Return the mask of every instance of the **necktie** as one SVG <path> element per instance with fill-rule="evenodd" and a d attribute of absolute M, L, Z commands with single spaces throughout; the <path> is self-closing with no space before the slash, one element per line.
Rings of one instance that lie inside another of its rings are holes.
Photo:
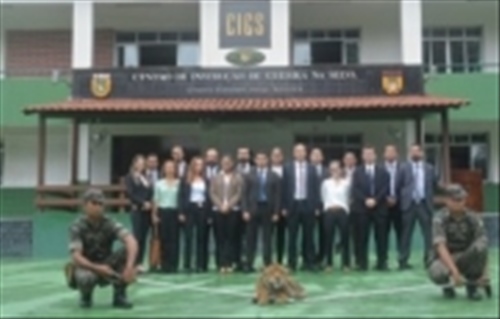
<path fill-rule="evenodd" d="M 369 166 L 368 171 L 369 171 L 370 187 L 370 192 L 372 196 L 375 194 L 375 190 L 374 175 L 374 170 L 372 166 Z"/>
<path fill-rule="evenodd" d="M 299 173 L 298 179 L 299 187 L 298 192 L 299 198 L 303 198 L 304 197 L 303 192 L 303 178 L 304 180 L 303 173 L 303 167 L 302 163 L 299 163 L 298 166 L 298 175 Z"/>
<path fill-rule="evenodd" d="M 266 196 L 265 187 L 265 174 L 264 170 L 261 169 L 259 174 L 260 180 L 260 196 L 259 196 L 261 201 L 265 201 L 267 200 Z"/>

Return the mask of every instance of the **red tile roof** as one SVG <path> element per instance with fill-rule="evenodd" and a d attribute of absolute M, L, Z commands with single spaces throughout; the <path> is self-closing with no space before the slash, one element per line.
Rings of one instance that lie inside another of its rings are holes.
<path fill-rule="evenodd" d="M 109 99 L 105 100 L 91 99 L 73 100 L 52 104 L 28 107 L 24 109 L 25 113 L 77 113 L 119 112 L 138 113 L 161 112 L 259 112 L 302 111 L 349 110 L 378 109 L 438 108 L 457 107 L 468 104 L 465 100 L 459 99 L 428 96 L 397 96 L 395 97 L 322 97 L 300 98 L 215 98 L 151 99 Z"/>

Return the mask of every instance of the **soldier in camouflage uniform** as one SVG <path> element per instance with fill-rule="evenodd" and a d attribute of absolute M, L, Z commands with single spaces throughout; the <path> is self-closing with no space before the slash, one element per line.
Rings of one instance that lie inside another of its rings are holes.
<path fill-rule="evenodd" d="M 71 226 L 69 231 L 70 241 L 69 245 L 72 261 L 66 265 L 65 271 L 69 286 L 80 291 L 81 295 L 81 307 L 88 308 L 92 306 L 92 292 L 96 285 L 103 286 L 112 284 L 114 288 L 113 306 L 120 308 L 131 308 L 132 304 L 126 299 L 126 287 L 135 280 L 135 260 L 137 253 L 137 244 L 133 236 L 119 223 L 105 216 L 103 212 L 104 196 L 101 190 L 95 189 L 88 189 L 83 196 L 84 205 L 83 207 L 85 215 L 77 219 Z M 116 239 L 121 239 L 125 247 L 113 252 L 112 250 L 113 244 Z"/>
<path fill-rule="evenodd" d="M 483 287 L 488 297 L 491 297 L 491 289 L 487 273 L 488 242 L 481 217 L 467 209 L 465 205 L 467 193 L 460 185 L 454 184 L 447 187 L 445 191 L 446 205 L 433 220 L 433 242 L 434 246 L 433 255 L 428 268 L 429 276 L 434 283 L 444 286 L 443 291 L 445 298 L 455 298 L 455 291 L 453 287 L 465 284 L 468 298 L 472 300 L 480 300 L 482 297 L 477 288 Z"/>

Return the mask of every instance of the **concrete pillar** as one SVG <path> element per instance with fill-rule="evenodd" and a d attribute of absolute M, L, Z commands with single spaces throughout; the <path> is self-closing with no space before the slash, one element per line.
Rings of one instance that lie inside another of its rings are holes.
<path fill-rule="evenodd" d="M 228 60 L 228 54 L 244 49 L 248 49 L 264 57 L 263 61 L 251 66 L 288 66 L 290 62 L 290 7 L 289 0 L 274 0 L 258 1 L 236 0 L 214 0 L 210 1 L 200 1 L 200 31 L 201 67 L 233 67 L 238 66 Z M 252 23 L 246 25 L 242 19 L 253 19 Z M 259 21 L 259 30 L 255 29 L 255 21 Z"/>
<path fill-rule="evenodd" d="M 5 75 L 5 70 L 6 52 L 6 44 L 7 42 L 5 38 L 6 34 L 4 27 L 0 25 L 0 79 L 3 79 Z"/>
<path fill-rule="evenodd" d="M 93 68 L 94 38 L 94 5 L 93 1 L 87 1 L 73 1 L 73 8 L 72 43 L 72 69 L 89 68 Z M 88 124 L 81 124 L 79 128 L 78 157 L 78 182 L 87 182 L 90 180 L 89 171 L 89 144 L 90 130 Z"/>
<path fill-rule="evenodd" d="M 401 60 L 402 64 L 409 65 L 421 65 L 423 60 L 422 55 L 422 5 L 421 0 L 400 0 L 399 20 L 400 22 L 400 40 Z M 415 119 L 408 119 L 405 124 L 406 129 L 405 132 L 406 142 L 407 150 L 411 144 L 417 142 L 417 131 Z"/>

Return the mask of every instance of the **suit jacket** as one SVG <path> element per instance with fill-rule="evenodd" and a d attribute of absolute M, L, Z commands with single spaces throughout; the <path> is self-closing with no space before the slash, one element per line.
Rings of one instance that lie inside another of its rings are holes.
<path fill-rule="evenodd" d="M 413 196 L 416 184 L 414 178 L 412 162 L 407 162 L 402 165 L 399 183 L 400 183 L 400 191 L 399 195 L 400 199 L 400 206 L 403 211 L 410 209 L 413 201 Z M 430 164 L 424 162 L 424 186 L 425 198 L 424 200 L 429 211 L 432 211 L 434 206 L 433 201 L 435 192 L 438 187 L 439 179 L 438 175 L 434 167 Z"/>
<path fill-rule="evenodd" d="M 220 171 L 220 167 L 217 165 L 214 166 L 215 170 L 215 175 L 211 176 L 209 172 L 209 166 L 205 166 L 205 178 L 210 182 L 213 177 L 217 176 Z"/>
<path fill-rule="evenodd" d="M 318 167 L 313 165 L 315 171 L 318 179 L 318 189 L 320 193 L 321 191 L 321 186 L 324 180 L 328 178 L 329 177 L 328 168 L 325 166 L 321 165 L 321 172 L 318 173 Z M 318 205 L 318 209 L 322 210 L 323 208 L 323 206 L 321 202 L 321 193 L 319 196 Z"/>
<path fill-rule="evenodd" d="M 399 205 L 401 192 L 401 180 L 403 169 L 403 163 L 398 161 L 396 162 L 395 179 L 395 183 L 394 187 L 395 189 L 395 194 L 397 204 L 395 205 Z M 386 166 L 385 162 L 380 165 L 384 167 L 389 175 L 388 184 L 389 189 L 388 190 L 388 196 L 392 195 L 391 194 L 391 184 L 390 186 L 391 178 L 390 173 Z"/>
<path fill-rule="evenodd" d="M 390 177 L 385 167 L 378 165 L 374 165 L 374 194 L 371 193 L 370 177 L 366 171 L 366 167 L 364 164 L 357 167 L 353 174 L 352 179 L 351 193 L 353 201 L 352 206 L 353 211 L 358 212 L 363 212 L 367 210 L 365 202 L 367 198 L 374 198 L 377 203 L 375 209 L 387 208 L 387 199 L 389 192 L 389 187 Z"/>
<path fill-rule="evenodd" d="M 132 174 L 128 174 L 125 178 L 126 193 L 129 200 L 131 201 L 132 207 L 135 210 L 142 210 L 142 206 L 143 206 L 145 202 L 152 202 L 154 184 L 150 184 L 147 188 L 143 183 L 135 179 Z"/>
<path fill-rule="evenodd" d="M 233 173 L 230 183 L 228 193 L 228 203 L 231 211 L 234 207 L 242 205 L 243 197 L 245 193 L 245 186 L 243 177 L 238 173 Z M 214 177 L 210 183 L 210 198 L 217 211 L 219 210 L 223 203 L 224 199 L 224 175 L 225 174 L 221 173 Z"/>
<path fill-rule="evenodd" d="M 288 163 L 283 167 L 282 188 L 282 208 L 289 211 L 292 209 L 295 195 L 296 177 L 295 161 Z M 314 167 L 307 162 L 307 168 L 306 195 L 306 200 L 309 210 L 314 211 L 320 206 L 319 182 L 317 177 L 317 173 Z"/>
<path fill-rule="evenodd" d="M 251 214 L 255 214 L 259 200 L 260 190 L 260 178 L 257 168 L 253 168 L 247 177 L 246 181 L 244 206 L 244 210 L 249 212 Z M 281 181 L 278 175 L 269 168 L 267 168 L 265 185 L 265 189 L 268 207 L 272 209 L 272 212 L 278 214 L 279 212 L 281 197 Z"/>
<path fill-rule="evenodd" d="M 182 178 L 180 183 L 179 192 L 179 208 L 182 212 L 186 213 L 187 209 L 188 208 L 190 204 L 191 188 L 191 184 L 189 183 L 188 182 L 186 178 Z M 203 179 L 205 180 L 205 201 L 203 205 L 205 209 L 209 209 L 211 204 L 210 197 L 209 187 L 209 183 L 207 179 Z"/>

